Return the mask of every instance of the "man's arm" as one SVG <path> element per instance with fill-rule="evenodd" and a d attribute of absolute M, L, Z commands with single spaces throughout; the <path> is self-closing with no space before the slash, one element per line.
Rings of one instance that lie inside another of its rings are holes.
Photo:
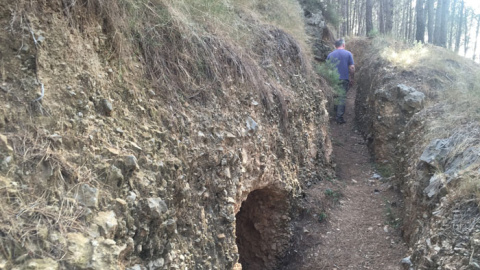
<path fill-rule="evenodd" d="M 355 66 L 353 65 L 349 65 L 349 75 L 350 85 L 351 87 L 354 83 L 355 71 Z"/>

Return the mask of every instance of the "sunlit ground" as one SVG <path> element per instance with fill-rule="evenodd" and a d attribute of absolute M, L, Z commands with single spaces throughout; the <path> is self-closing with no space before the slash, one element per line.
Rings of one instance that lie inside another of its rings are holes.
<path fill-rule="evenodd" d="M 413 47 L 408 49 L 397 49 L 390 46 L 390 47 L 385 48 L 381 54 L 382 57 L 386 60 L 397 66 L 403 67 L 404 68 L 408 68 L 414 66 L 419 63 L 423 59 L 429 56 L 430 52 L 429 49 L 421 44 L 417 44 Z"/>

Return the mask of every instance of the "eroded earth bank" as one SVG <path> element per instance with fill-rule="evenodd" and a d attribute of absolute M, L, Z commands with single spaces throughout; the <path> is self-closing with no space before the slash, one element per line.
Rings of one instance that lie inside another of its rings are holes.
<path fill-rule="evenodd" d="M 478 103 L 477 96 L 480 90 L 478 82 L 479 66 L 452 53 L 433 46 L 412 45 L 408 46 L 386 40 L 377 40 L 361 45 L 365 41 L 353 42 L 350 46 L 369 49 L 361 53 L 362 67 L 359 78 L 355 112 L 359 130 L 365 137 L 378 169 L 388 174 L 391 179 L 392 188 L 400 191 L 405 200 L 402 228 L 403 236 L 409 247 L 409 260 L 404 261 L 412 269 L 480 269 L 480 251 L 479 172 L 480 163 L 479 140 Z"/>
<path fill-rule="evenodd" d="M 325 178 L 329 173 L 331 148 L 329 139 L 325 96 L 315 81 L 309 59 L 296 39 L 255 12 L 257 5 L 211 7 L 202 2 L 144 1 L 2 1 L 0 5 L 0 67 L 1 71 L 0 112 L 0 158 L 2 162 L 0 178 L 0 269 L 239 269 L 241 263 L 245 269 L 274 269 L 291 245 L 293 210 L 304 183 Z M 289 22 L 298 19 L 303 34 L 303 12 L 297 2 L 289 2 L 274 10 L 284 15 L 290 12 Z"/>
<path fill-rule="evenodd" d="M 207 5 L 205 1 L 130 0 L 120 1 L 12 1 L 0 0 L 0 269 L 276 269 L 301 265 L 323 269 L 388 269 L 400 266 L 399 259 L 410 254 L 413 269 L 478 269 L 479 215 L 475 194 L 478 169 L 478 127 L 469 110 L 462 110 L 451 119 L 451 109 L 473 108 L 444 102 L 445 93 L 458 81 L 478 90 L 477 85 L 451 70 L 461 67 L 476 75 L 478 68 L 447 55 L 440 71 L 404 65 L 377 52 L 390 49 L 399 54 L 412 48 L 383 42 L 359 40 L 349 44 L 360 66 L 355 111 L 350 111 L 349 125 L 329 129 L 328 100 L 332 98 L 326 86 L 318 82 L 310 59 L 323 60 L 328 49 L 323 42 L 329 38 L 320 10 L 305 10 L 295 1 L 246 1 Z M 362 238 L 373 232 L 384 243 L 374 250 L 359 248 Z M 338 225 L 360 222 L 367 232 L 359 237 L 342 233 L 356 229 Z M 328 248 L 336 242 L 345 243 L 336 257 L 331 257 Z M 382 177 L 376 179 L 367 152 L 372 153 Z M 381 257 L 381 248 L 394 250 L 389 260 L 369 260 Z M 398 218 L 389 221 L 383 211 L 389 207 Z M 402 230 L 410 250 L 399 239 Z M 318 38 L 310 45 L 307 32 Z M 437 48 L 413 48 L 418 53 Z M 312 240 L 302 247 L 303 236 Z M 396 208 L 406 207 L 404 217 Z M 332 157 L 335 148 L 336 177 Z"/>

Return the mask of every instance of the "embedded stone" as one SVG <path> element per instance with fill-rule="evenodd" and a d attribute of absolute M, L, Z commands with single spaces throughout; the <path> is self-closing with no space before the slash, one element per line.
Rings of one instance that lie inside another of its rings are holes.
<path fill-rule="evenodd" d="M 120 186 L 122 182 L 123 184 L 124 177 L 121 170 L 117 167 L 114 165 L 112 165 L 107 173 L 107 182 L 113 185 Z"/>
<path fill-rule="evenodd" d="M 150 211 L 154 217 L 160 217 L 160 216 L 168 211 L 168 208 L 166 204 L 162 199 L 158 198 L 149 198 L 148 200 L 147 198 L 147 203 L 150 210 Z"/>
<path fill-rule="evenodd" d="M 87 184 L 81 184 L 75 198 L 79 204 L 81 204 L 87 207 L 95 207 L 95 209 L 98 205 L 98 201 L 99 193 L 98 189 Z"/>
<path fill-rule="evenodd" d="M 84 236 L 80 233 L 68 233 L 67 238 L 67 263 L 71 268 L 76 269 L 88 269 L 93 252 L 93 249 L 89 239 Z"/>
<path fill-rule="evenodd" d="M 106 239 L 98 242 L 94 245 L 94 249 L 91 264 L 91 269 L 96 270 L 118 270 L 119 257 L 120 253 L 126 248 L 124 247 L 120 247 L 116 245 L 116 242 L 110 239 Z"/>
<path fill-rule="evenodd" d="M 113 111 L 113 106 L 111 102 L 108 99 L 104 99 L 101 101 L 101 105 L 103 110 L 107 116 L 111 116 Z"/>
<path fill-rule="evenodd" d="M 126 156 L 124 160 L 125 164 L 125 169 L 128 171 L 133 171 L 139 168 L 138 164 L 137 159 L 135 156 L 131 155 L 128 156 Z"/>
<path fill-rule="evenodd" d="M 246 121 L 247 129 L 248 131 L 252 132 L 256 132 L 258 129 L 258 124 L 249 116 Z"/>
<path fill-rule="evenodd" d="M 159 258 L 159 259 L 152 261 L 151 260 L 148 264 L 148 269 L 150 270 L 154 270 L 162 268 L 164 265 L 164 260 L 163 258 Z"/>
<path fill-rule="evenodd" d="M 46 258 L 42 259 L 34 259 L 27 261 L 24 265 L 23 270 L 58 270 L 59 268 L 59 263 L 54 260 L 50 258 Z"/>
<path fill-rule="evenodd" d="M 0 134 L 0 152 L 1 152 L 9 154 L 13 153 L 13 148 L 9 145 L 8 140 L 6 135 Z"/>
<path fill-rule="evenodd" d="M 94 224 L 98 225 L 101 233 L 107 238 L 112 238 L 115 233 L 118 223 L 115 213 L 112 211 L 107 211 L 105 212 L 99 212 L 95 218 L 94 219 Z"/>
<path fill-rule="evenodd" d="M 416 90 L 415 88 L 409 87 L 403 84 L 399 84 L 398 86 L 397 84 L 397 89 L 399 96 L 403 98 L 400 102 L 400 104 L 404 110 L 410 111 L 411 110 L 419 110 L 423 107 L 423 103 L 425 99 L 425 94 Z"/>
<path fill-rule="evenodd" d="M 435 196 L 440 193 L 440 192 L 444 186 L 445 180 L 445 176 L 442 174 L 436 174 L 430 178 L 430 184 L 424 189 L 424 193 L 430 198 L 434 197 Z"/>

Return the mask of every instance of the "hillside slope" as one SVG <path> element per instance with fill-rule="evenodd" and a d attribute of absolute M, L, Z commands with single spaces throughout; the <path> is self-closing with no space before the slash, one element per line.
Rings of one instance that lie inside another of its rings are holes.
<path fill-rule="evenodd" d="M 290 245 L 292 212 L 304 181 L 317 181 L 329 173 L 331 148 L 327 130 L 326 98 L 312 78 L 304 34 L 301 9 L 295 1 L 270 1 L 260 4 L 255 2 L 140 0 L 114 1 L 2 1 L 0 5 L 0 73 L 1 77 L 0 106 L 0 269 L 232 269 L 240 261 L 246 269 L 273 269 Z"/>

